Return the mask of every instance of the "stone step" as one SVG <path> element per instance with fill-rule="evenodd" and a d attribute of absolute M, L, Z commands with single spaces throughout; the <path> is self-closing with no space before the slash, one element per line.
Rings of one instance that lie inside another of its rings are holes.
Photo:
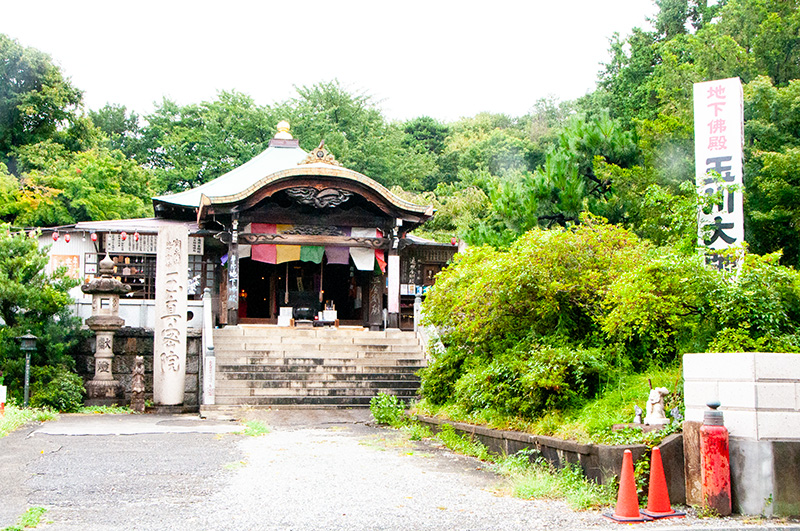
<path fill-rule="evenodd" d="M 248 344 L 227 347 L 215 348 L 215 354 L 218 358 L 247 355 L 251 356 L 280 358 L 289 357 L 335 357 L 339 354 L 343 357 L 360 357 L 398 354 L 416 354 L 423 358 L 423 352 L 419 346 L 385 346 L 381 347 L 373 346 L 326 347 L 321 349 L 301 348 L 295 348 L 291 346 L 284 348 L 280 345 L 260 345 L 256 348 L 248 348 Z"/>
<path fill-rule="evenodd" d="M 217 363 L 217 372 L 283 372 L 336 371 L 370 372 L 370 368 L 374 372 L 383 372 L 387 369 L 398 368 L 416 370 L 425 366 L 417 359 L 405 359 L 400 358 L 391 360 L 385 359 L 311 359 L 302 362 L 294 360 L 286 363 Z"/>
<path fill-rule="evenodd" d="M 247 337 L 236 339 L 214 340 L 215 351 L 229 349 L 262 350 L 297 350 L 326 351 L 342 349 L 385 350 L 391 350 L 401 348 L 419 348 L 419 343 L 415 340 L 406 340 L 388 339 L 380 341 L 373 341 L 361 340 L 353 342 L 335 341 L 328 341 L 317 339 L 278 341 L 265 338 L 252 338 Z"/>
<path fill-rule="evenodd" d="M 241 325 L 215 330 L 214 337 L 217 366 L 216 399 L 218 407 L 234 407 L 238 406 L 296 408 L 321 407 L 367 407 L 371 398 L 381 392 L 395 394 L 407 401 L 417 397 L 419 385 L 418 370 L 428 364 L 415 333 L 396 330 L 373 332 L 360 327 L 322 328 L 281 328 L 273 326 Z"/>
<path fill-rule="evenodd" d="M 241 353 L 236 356 L 228 355 L 216 357 L 216 364 L 229 366 L 239 365 L 277 366 L 286 365 L 334 365 L 338 364 L 345 365 L 367 365 L 373 363 L 379 365 L 406 363 L 410 360 L 422 365 L 427 364 L 425 359 L 420 353 L 395 353 L 383 355 L 376 355 L 366 354 L 359 356 L 338 355 L 329 357 L 307 356 L 263 356 L 250 353 Z"/>
<path fill-rule="evenodd" d="M 413 381 L 418 382 L 420 378 L 416 375 L 417 371 L 412 369 L 406 371 L 400 370 L 368 372 L 341 371 L 335 372 L 326 371 L 322 372 L 317 371 L 299 372 L 295 371 L 289 372 L 221 372 L 217 379 L 218 383 L 229 381 L 295 381 L 299 382 L 308 381 L 363 381 L 376 380 Z"/>
<path fill-rule="evenodd" d="M 417 337 L 414 332 L 389 329 L 382 331 L 370 331 L 361 327 L 319 328 L 292 328 L 272 326 L 255 326 L 241 325 L 237 327 L 227 327 L 214 330 L 214 338 L 240 337 L 291 337 L 298 338 L 302 337 L 323 339 L 348 338 L 400 338 Z"/>
<path fill-rule="evenodd" d="M 245 406 L 285 408 L 306 408 L 329 407 L 349 408 L 358 407 L 369 407 L 371 396 L 287 396 L 276 396 L 268 397 L 217 397 L 217 406 Z M 401 401 L 408 402 L 416 398 L 416 395 L 398 395 Z"/>
<path fill-rule="evenodd" d="M 303 395 L 314 396 L 326 395 L 337 396 L 351 396 L 374 395 L 378 392 L 388 390 L 397 391 L 402 390 L 415 393 L 419 386 L 414 382 L 373 381 L 369 382 L 316 382 L 321 385 L 311 385 L 307 381 L 305 385 L 292 385 L 300 382 L 226 382 L 230 384 L 248 384 L 246 385 L 218 385 L 215 390 L 215 396 L 271 396 L 276 395 L 299 396 Z"/>

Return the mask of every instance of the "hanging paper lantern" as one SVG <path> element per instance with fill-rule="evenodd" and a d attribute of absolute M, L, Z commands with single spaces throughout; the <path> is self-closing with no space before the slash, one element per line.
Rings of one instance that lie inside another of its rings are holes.
<path fill-rule="evenodd" d="M 140 238 L 140 235 L 137 230 L 134 234 L 134 239 L 137 243 L 138 242 Z"/>
<path fill-rule="evenodd" d="M 122 231 L 120 237 L 121 235 L 121 238 L 124 242 L 127 238 L 127 233 L 124 231 Z"/>
<path fill-rule="evenodd" d="M 59 233 L 56 231 L 54 231 L 52 235 L 52 237 L 53 241 L 57 241 L 59 237 Z"/>
<path fill-rule="evenodd" d="M 86 237 L 85 233 L 86 232 L 82 233 L 82 241 L 84 242 L 86 241 Z"/>
<path fill-rule="evenodd" d="M 68 233 L 66 233 L 64 237 L 65 242 L 68 243 L 70 242 L 71 238 L 70 234 Z"/>
<path fill-rule="evenodd" d="M 93 232 L 90 237 L 93 242 L 96 242 L 98 237 L 97 235 L 98 234 Z"/>

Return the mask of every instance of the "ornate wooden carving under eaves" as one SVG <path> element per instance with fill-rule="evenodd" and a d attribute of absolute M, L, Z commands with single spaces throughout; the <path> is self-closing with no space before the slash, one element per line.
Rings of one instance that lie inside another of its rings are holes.
<path fill-rule="evenodd" d="M 297 234 L 291 235 L 286 233 L 274 234 L 264 234 L 242 233 L 238 235 L 238 243 L 246 245 L 272 244 L 283 245 L 309 245 L 343 247 L 357 247 L 377 249 L 388 249 L 391 244 L 391 240 L 387 238 L 379 238 L 339 236 Z"/>
<path fill-rule="evenodd" d="M 287 228 L 281 231 L 282 234 L 289 235 L 302 235 L 325 236 L 344 236 L 347 234 L 341 229 L 334 226 L 324 226 L 302 225 L 296 225 L 289 228 Z"/>
<path fill-rule="evenodd" d="M 310 205 L 319 209 L 335 207 L 349 200 L 353 196 L 352 192 L 333 188 L 327 188 L 320 190 L 313 187 L 295 187 L 286 189 L 286 194 L 295 201 L 301 204 Z"/>
<path fill-rule="evenodd" d="M 298 164 L 308 164 L 323 163 L 341 167 L 343 165 L 338 162 L 332 154 L 324 148 L 324 139 L 318 147 L 310 152 L 306 159 L 305 159 Z"/>

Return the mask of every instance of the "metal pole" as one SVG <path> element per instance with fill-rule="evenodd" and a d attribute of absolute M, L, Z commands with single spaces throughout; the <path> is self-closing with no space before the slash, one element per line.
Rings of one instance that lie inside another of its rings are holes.
<path fill-rule="evenodd" d="M 25 374 L 24 383 L 24 407 L 28 408 L 29 402 L 29 389 L 30 371 L 30 367 L 31 353 L 28 349 L 26 352 Z"/>

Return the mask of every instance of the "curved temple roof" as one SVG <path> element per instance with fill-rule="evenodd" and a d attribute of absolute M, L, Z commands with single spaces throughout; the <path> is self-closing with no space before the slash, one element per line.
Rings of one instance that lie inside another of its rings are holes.
<path fill-rule="evenodd" d="M 316 180 L 376 198 L 394 211 L 422 220 L 427 219 L 433 215 L 433 207 L 419 205 L 403 200 L 374 180 L 358 172 L 342 167 L 320 146 L 313 153 L 314 157 L 299 147 L 296 140 L 283 140 L 272 143 L 266 150 L 246 163 L 211 181 L 195 188 L 174 194 L 154 197 L 153 202 L 157 214 L 169 208 L 194 211 L 199 208 L 198 219 L 202 219 L 209 209 L 235 210 L 240 206 L 250 207 L 260 199 L 282 189 L 291 187 L 296 180 Z"/>

